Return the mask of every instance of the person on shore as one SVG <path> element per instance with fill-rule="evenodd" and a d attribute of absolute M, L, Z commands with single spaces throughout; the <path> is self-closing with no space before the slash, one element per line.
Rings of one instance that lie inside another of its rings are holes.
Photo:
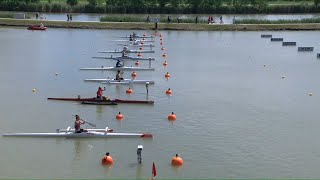
<path fill-rule="evenodd" d="M 178 15 L 177 20 L 177 22 L 180 23 L 181 21 L 180 17 Z"/>
<path fill-rule="evenodd" d="M 233 20 L 233 24 L 237 23 L 236 22 L 236 17 L 234 15 Z"/>
<path fill-rule="evenodd" d="M 214 23 L 213 22 L 213 18 L 214 17 L 210 16 L 208 18 L 208 24 Z"/>
<path fill-rule="evenodd" d="M 103 98 L 103 91 L 105 91 L 105 89 L 106 91 L 105 86 L 103 90 L 101 87 L 99 87 L 96 94 L 97 94 L 97 98 L 102 100 Z"/>
<path fill-rule="evenodd" d="M 118 72 L 117 72 L 115 80 L 123 80 L 123 72 L 119 72 L 121 71 L 119 69 Z"/>
<path fill-rule="evenodd" d="M 223 18 L 224 17 L 220 16 L 220 24 L 223 24 Z"/>
<path fill-rule="evenodd" d="M 167 18 L 167 22 L 170 23 L 171 23 L 171 16 L 168 16 Z"/>
<path fill-rule="evenodd" d="M 39 17 L 39 13 L 37 11 L 36 13 L 36 19 L 40 18 Z"/>
<path fill-rule="evenodd" d="M 196 16 L 195 23 L 198 24 L 198 16 Z"/>
<path fill-rule="evenodd" d="M 70 17 L 68 13 L 67 15 L 67 21 L 71 20 L 70 19 Z"/>
<path fill-rule="evenodd" d="M 69 18 L 70 16 L 70 21 L 72 21 L 72 15 L 70 13 Z"/>
<path fill-rule="evenodd" d="M 75 129 L 75 133 L 81 133 L 86 131 L 82 129 L 81 130 L 81 125 L 86 123 L 85 122 L 85 121 L 79 118 L 81 117 L 79 115 L 75 115 L 76 120 L 75 121 L 74 127 Z"/>
<path fill-rule="evenodd" d="M 148 14 L 146 21 L 146 23 L 149 23 L 150 22 L 150 18 Z"/>

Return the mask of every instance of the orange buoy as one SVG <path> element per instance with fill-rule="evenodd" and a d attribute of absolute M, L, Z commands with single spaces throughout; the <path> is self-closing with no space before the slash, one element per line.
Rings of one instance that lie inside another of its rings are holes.
<path fill-rule="evenodd" d="M 170 75 L 168 71 L 165 75 L 165 78 L 168 79 L 172 76 Z"/>
<path fill-rule="evenodd" d="M 112 158 L 109 154 L 109 152 L 105 153 L 107 154 L 102 158 L 102 164 L 105 165 L 113 165 L 114 162 Z"/>
<path fill-rule="evenodd" d="M 162 51 L 166 49 L 164 48 L 163 46 L 161 49 Z"/>
<path fill-rule="evenodd" d="M 132 78 L 135 78 L 137 75 L 137 73 L 133 71 L 131 75 Z"/>
<path fill-rule="evenodd" d="M 180 154 L 176 154 L 176 156 L 172 158 L 171 164 L 174 166 L 182 166 L 184 162 L 183 159 L 178 155 Z"/>
<path fill-rule="evenodd" d="M 161 37 L 160 40 L 161 41 L 164 39 Z"/>
<path fill-rule="evenodd" d="M 173 92 L 172 91 L 169 87 L 168 89 L 165 93 L 168 95 L 172 95 Z"/>
<path fill-rule="evenodd" d="M 130 88 L 126 90 L 127 95 L 128 94 L 132 94 L 133 92 L 133 90 L 129 87 Z"/>
<path fill-rule="evenodd" d="M 163 64 L 163 66 L 167 66 L 168 65 L 167 61 L 164 61 Z"/>
<path fill-rule="evenodd" d="M 143 42 L 145 39 L 146 38 L 142 38 Z"/>
<path fill-rule="evenodd" d="M 163 42 L 161 40 L 160 45 L 163 45 Z"/>
<path fill-rule="evenodd" d="M 140 64 L 139 60 L 138 62 L 137 60 L 135 63 L 136 66 L 139 66 Z"/>
<path fill-rule="evenodd" d="M 168 120 L 174 121 L 175 119 L 176 121 L 176 116 L 174 112 L 172 112 L 172 113 L 168 115 Z"/>
<path fill-rule="evenodd" d="M 146 36 L 146 33 L 144 33 L 143 36 Z"/>
<path fill-rule="evenodd" d="M 142 56 L 142 53 L 140 51 L 137 56 L 140 57 Z"/>
<path fill-rule="evenodd" d="M 139 50 L 143 50 L 143 47 L 140 47 Z"/>
<path fill-rule="evenodd" d="M 165 53 L 161 56 L 164 58 L 168 57 L 167 56 L 167 54 Z"/>
<path fill-rule="evenodd" d="M 116 117 L 116 119 L 121 120 L 124 118 L 124 115 L 121 114 L 121 112 L 119 112 Z"/>
<path fill-rule="evenodd" d="M 159 37 L 162 37 L 162 34 L 159 34 Z"/>

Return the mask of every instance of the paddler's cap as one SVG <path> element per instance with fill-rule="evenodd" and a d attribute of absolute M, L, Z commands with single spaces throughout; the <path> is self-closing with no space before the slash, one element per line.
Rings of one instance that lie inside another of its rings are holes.
<path fill-rule="evenodd" d="M 109 156 L 109 152 L 108 153 L 107 151 L 106 156 Z"/>
<path fill-rule="evenodd" d="M 75 115 L 76 119 L 77 118 L 81 117 L 79 115 Z"/>

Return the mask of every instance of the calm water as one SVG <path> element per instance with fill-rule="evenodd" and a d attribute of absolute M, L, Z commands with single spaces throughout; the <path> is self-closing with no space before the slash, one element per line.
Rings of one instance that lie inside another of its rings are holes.
<path fill-rule="evenodd" d="M 97 56 L 97 51 L 118 49 L 112 41 L 117 36 L 128 34 L 132 31 L 57 29 L 50 29 L 46 32 L 28 31 L 24 28 L 0 28 L 0 91 L 1 133 L 18 132 L 53 132 L 57 128 L 65 128 L 73 123 L 72 115 L 77 114 L 101 128 L 108 126 L 116 131 L 125 132 L 152 132 L 154 136 L 153 140 L 133 139 L 77 139 L 33 138 L 0 138 L 0 178 L 123 178 L 138 179 L 150 177 L 152 161 L 156 164 L 159 178 L 316 178 L 320 177 L 320 143 L 317 139 L 319 131 L 320 61 L 315 57 L 319 49 L 319 32 L 270 32 L 276 37 L 282 37 L 288 41 L 296 41 L 299 46 L 315 46 L 315 52 L 302 53 L 297 51 L 297 47 L 282 47 L 280 43 L 260 38 L 261 32 L 214 32 L 162 31 L 169 67 L 163 67 L 160 46 L 157 46 L 155 56 L 158 60 L 152 64 L 157 70 L 153 72 L 138 72 L 138 79 L 153 79 L 157 83 L 149 88 L 149 98 L 144 85 L 131 86 L 136 92 L 129 96 L 124 93 L 128 86 L 108 86 L 105 95 L 115 98 L 132 99 L 151 99 L 157 102 L 153 105 L 86 106 L 68 102 L 47 101 L 46 97 L 59 97 L 94 96 L 99 84 L 82 82 L 86 78 L 101 78 L 116 75 L 111 72 L 85 72 L 77 70 L 82 67 L 97 67 L 103 65 L 112 65 L 110 61 L 91 59 L 91 56 Z M 100 160 L 107 150 L 116 162 L 113 167 L 107 168 L 100 165 Z M 174 168 L 170 166 L 171 159 L 176 153 L 180 153 L 186 164 L 181 168 Z M 137 165 L 136 149 L 139 144 L 143 145 L 143 166 Z M 177 112 L 176 122 L 169 122 L 166 118 L 171 111 Z M 120 110 L 126 118 L 120 122 L 114 118 Z M 164 92 L 169 87 L 174 91 L 174 95 L 168 98 Z M 167 71 L 173 77 L 167 81 L 164 77 Z M 127 72 L 124 76 L 129 77 L 131 72 Z M 311 91 L 314 96 L 308 96 Z M 142 62 L 142 66 L 148 65 Z M 145 32 L 136 31 L 140 34 Z M 32 93 L 34 87 L 36 92 Z"/>

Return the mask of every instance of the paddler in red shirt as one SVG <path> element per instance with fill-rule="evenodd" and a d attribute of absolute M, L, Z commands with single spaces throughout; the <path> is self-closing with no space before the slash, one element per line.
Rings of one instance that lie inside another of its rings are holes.
<path fill-rule="evenodd" d="M 103 99 L 103 95 L 102 97 L 103 94 L 103 90 L 104 91 L 106 90 L 105 86 L 104 89 L 103 89 L 100 87 L 99 87 L 97 92 L 96 95 L 97 93 L 97 98 L 102 100 Z"/>

